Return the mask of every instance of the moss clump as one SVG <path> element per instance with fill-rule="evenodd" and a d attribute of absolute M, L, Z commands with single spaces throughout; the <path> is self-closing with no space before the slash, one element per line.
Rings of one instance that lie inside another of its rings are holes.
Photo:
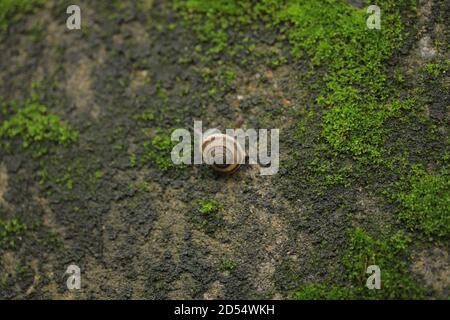
<path fill-rule="evenodd" d="M 217 201 L 208 199 L 200 199 L 198 202 L 198 209 L 200 213 L 205 214 L 211 214 L 216 212 L 220 209 L 220 205 Z"/>
<path fill-rule="evenodd" d="M 157 130 L 157 135 L 153 137 L 151 141 L 144 142 L 144 147 L 146 154 L 146 159 L 151 162 L 155 164 L 158 168 L 164 172 L 166 172 L 171 169 L 175 168 L 175 166 L 171 159 L 171 151 L 174 145 L 174 142 L 172 142 L 170 136 L 163 133 L 162 130 Z"/>
<path fill-rule="evenodd" d="M 425 66 L 425 72 L 430 75 L 436 78 L 440 78 L 444 76 L 448 71 L 449 73 L 450 63 L 450 59 L 446 59 L 448 60 L 438 63 L 430 63 Z"/>
<path fill-rule="evenodd" d="M 352 283 L 355 288 L 359 289 L 359 295 L 364 298 L 402 299 L 413 298 L 418 298 L 422 295 L 415 282 L 410 276 L 410 271 L 405 261 L 407 258 L 407 247 L 410 241 L 409 237 L 402 232 L 397 232 L 391 236 L 386 234 L 380 234 L 378 239 L 371 236 L 361 228 L 355 228 L 350 235 L 350 244 L 348 249 L 343 258 L 343 262 L 347 272 L 348 280 Z M 369 265 L 379 265 L 381 272 L 381 290 L 370 290 L 365 287 L 367 278 L 366 270 Z"/>
<path fill-rule="evenodd" d="M 37 7 L 45 3 L 45 0 L 0 0 L 0 32 L 6 30 L 12 18 L 16 15 L 20 13 L 27 13 L 31 11 Z"/>
<path fill-rule="evenodd" d="M 12 107 L 16 112 L 7 120 L 3 121 L 0 127 L 0 138 L 7 139 L 18 137 L 22 140 L 22 147 L 27 148 L 31 146 L 37 146 L 33 153 L 38 156 L 44 154 L 48 151 L 48 147 L 43 144 L 46 142 L 51 142 L 66 146 L 76 141 L 78 137 L 77 132 L 64 125 L 57 115 L 49 114 L 46 107 L 36 102 L 28 102 L 21 108 Z"/>
<path fill-rule="evenodd" d="M 412 99 L 404 102 L 396 101 L 391 104 L 383 104 L 382 107 L 374 101 L 363 104 L 343 104 L 332 109 L 326 112 L 323 123 L 323 134 L 328 143 L 334 148 L 340 152 L 349 153 L 360 160 L 368 159 L 379 162 L 383 152 L 382 144 L 387 136 L 389 132 L 383 127 L 387 120 L 391 119 L 399 115 L 402 110 L 409 110 L 415 107 Z"/>
<path fill-rule="evenodd" d="M 236 265 L 234 261 L 227 259 L 225 259 L 222 263 L 220 270 L 223 271 L 231 271 L 235 269 L 236 267 Z"/>
<path fill-rule="evenodd" d="M 135 120 L 143 122 L 149 122 L 155 120 L 155 114 L 153 110 L 145 110 L 144 112 L 134 117 Z"/>
<path fill-rule="evenodd" d="M 22 236 L 24 235 L 27 230 L 27 226 L 15 218 L 11 219 L 12 220 L 4 221 L 0 220 L 0 248 L 8 248 L 10 249 L 16 246 L 18 239 L 20 242 Z"/>
<path fill-rule="evenodd" d="M 175 8 L 184 14 L 186 20 L 193 19 L 197 22 L 192 25 L 200 41 L 211 45 L 207 53 L 210 54 L 219 53 L 223 51 L 227 46 L 229 39 L 227 30 L 236 23 L 239 16 L 246 16 L 241 14 L 246 1 L 232 1 L 220 0 L 216 1 L 194 0 L 182 1 L 178 0 L 174 2 L 175 4 Z M 192 15 L 193 11 L 196 15 Z"/>
<path fill-rule="evenodd" d="M 138 159 L 136 154 L 131 154 L 130 157 L 130 166 L 131 168 L 135 168 L 137 165 L 137 163 Z"/>
<path fill-rule="evenodd" d="M 412 1 L 382 1 L 377 4 L 383 8 L 383 25 L 381 30 L 368 30 L 366 26 L 367 15 L 364 9 L 356 9 L 345 2 L 329 1 L 321 2 L 297 1 L 282 9 L 277 15 L 279 21 L 292 25 L 289 39 L 293 46 L 293 54 L 298 57 L 307 54 L 311 59 L 313 68 L 322 64 L 327 65 L 328 71 L 324 79 L 326 88 L 318 98 L 319 105 L 326 108 L 323 119 L 323 137 L 337 151 L 350 154 L 361 159 L 366 157 L 377 158 L 382 154 L 381 144 L 386 136 L 383 125 L 388 119 L 397 116 L 400 109 L 411 109 L 414 105 L 409 101 L 405 103 L 387 99 L 392 92 L 387 83 L 387 79 L 385 63 L 400 46 L 404 37 L 399 11 L 413 6 Z"/>
<path fill-rule="evenodd" d="M 409 276 L 410 272 L 405 261 L 407 257 L 407 246 L 410 240 L 404 233 L 400 232 L 396 233 L 392 236 L 382 234 L 378 240 L 374 238 L 361 228 L 358 227 L 351 231 L 349 244 L 343 256 L 342 261 L 346 271 L 342 287 L 334 283 L 326 284 L 312 284 L 306 285 L 292 294 L 293 298 L 298 299 L 405 299 L 418 298 L 422 297 L 422 293 L 413 279 Z M 381 289 L 375 289 L 371 290 L 366 287 L 366 282 L 369 275 L 365 273 L 369 265 L 376 265 L 380 267 L 381 275 Z"/>
<path fill-rule="evenodd" d="M 94 176 L 96 180 L 101 179 L 103 175 L 102 171 L 99 170 L 95 172 L 94 175 Z"/>
<path fill-rule="evenodd" d="M 396 196 L 402 207 L 402 211 L 399 214 L 400 219 L 406 222 L 411 229 L 418 229 L 428 236 L 440 236 L 445 237 L 450 235 L 450 175 L 446 172 L 439 174 L 430 174 L 416 167 L 411 175 L 406 178 L 406 185 L 407 191 L 401 192 Z"/>
<path fill-rule="evenodd" d="M 205 199 L 198 199 L 192 203 L 192 210 L 189 215 L 190 221 L 193 225 L 197 227 L 202 231 L 208 234 L 212 234 L 223 227 L 224 223 L 223 217 L 220 213 L 220 210 L 223 206 L 218 202 L 216 200 L 204 198 Z"/>

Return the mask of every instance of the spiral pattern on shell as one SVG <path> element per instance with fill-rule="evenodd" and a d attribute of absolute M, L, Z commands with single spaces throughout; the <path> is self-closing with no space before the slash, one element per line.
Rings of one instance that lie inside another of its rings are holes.
<path fill-rule="evenodd" d="M 204 162 L 212 166 L 215 171 L 224 174 L 231 174 L 237 171 L 242 163 L 244 163 L 245 157 L 245 153 L 238 141 L 235 138 L 225 134 L 216 133 L 205 137 L 202 143 L 202 154 Z"/>

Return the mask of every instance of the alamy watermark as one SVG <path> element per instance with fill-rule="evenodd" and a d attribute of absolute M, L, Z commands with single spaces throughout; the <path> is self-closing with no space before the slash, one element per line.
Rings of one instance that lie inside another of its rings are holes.
<path fill-rule="evenodd" d="M 66 8 L 66 13 L 71 15 L 66 19 L 66 25 L 69 30 L 81 30 L 81 8 L 77 5 L 71 5 Z M 379 6 L 375 5 L 370 5 L 367 9 L 366 13 L 371 15 L 366 19 L 367 28 L 372 30 L 374 29 L 381 30 L 381 10 Z"/>
<path fill-rule="evenodd" d="M 366 287 L 369 289 L 381 289 L 381 271 L 379 266 L 377 265 L 369 265 L 365 273 L 370 274 L 366 282 Z"/>
<path fill-rule="evenodd" d="M 369 29 L 375 29 L 380 30 L 381 28 L 381 10 L 379 6 L 375 5 L 370 5 L 367 9 L 367 14 L 370 14 L 366 21 L 367 27 Z"/>
<path fill-rule="evenodd" d="M 79 266 L 72 264 L 73 265 L 69 265 L 65 273 L 69 275 L 69 276 L 66 281 L 66 286 L 68 290 L 79 290 L 81 287 L 81 270 Z"/>
<path fill-rule="evenodd" d="M 69 30 L 80 30 L 81 28 L 81 10 L 79 6 L 77 5 L 71 5 L 67 8 L 66 13 L 71 15 L 66 19 L 66 25 Z"/>

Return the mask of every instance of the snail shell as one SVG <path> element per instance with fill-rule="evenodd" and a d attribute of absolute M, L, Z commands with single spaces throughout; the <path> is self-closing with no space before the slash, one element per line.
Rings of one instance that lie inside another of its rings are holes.
<path fill-rule="evenodd" d="M 237 171 L 242 163 L 244 163 L 245 157 L 245 153 L 240 144 L 235 138 L 225 134 L 217 133 L 205 137 L 202 143 L 202 153 L 205 163 L 211 165 L 214 170 L 223 174 L 231 174 Z"/>

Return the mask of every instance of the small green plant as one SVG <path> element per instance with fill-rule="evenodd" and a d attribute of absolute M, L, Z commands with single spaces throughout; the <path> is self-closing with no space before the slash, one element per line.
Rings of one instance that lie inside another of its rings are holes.
<path fill-rule="evenodd" d="M 97 179 L 97 180 L 102 178 L 103 174 L 102 171 L 96 171 L 94 174 L 95 179 Z"/>
<path fill-rule="evenodd" d="M 194 225 L 198 227 L 204 232 L 209 234 L 213 233 L 220 228 L 224 223 L 222 214 L 220 214 L 221 204 L 215 200 L 211 199 L 204 198 L 195 200 L 192 204 L 192 209 L 190 213 L 190 220 Z"/>
<path fill-rule="evenodd" d="M 167 104 L 169 101 L 169 97 L 167 91 L 164 87 L 162 82 L 158 82 L 156 86 L 156 93 L 159 98 L 163 101 L 163 103 L 167 105 Z"/>
<path fill-rule="evenodd" d="M 27 226 L 19 221 L 17 218 L 13 218 L 13 219 L 5 221 L 0 220 L 0 248 L 13 248 L 17 245 L 17 241 L 20 241 L 22 235 L 24 235 L 27 230 Z"/>
<path fill-rule="evenodd" d="M 133 153 L 133 154 L 130 155 L 130 165 L 133 169 L 134 168 L 137 166 L 137 155 Z"/>
<path fill-rule="evenodd" d="M 236 267 L 236 265 L 234 261 L 227 259 L 225 259 L 222 263 L 220 270 L 223 271 L 231 271 L 235 269 Z"/>
<path fill-rule="evenodd" d="M 1 123 L 0 130 L 0 139 L 11 139 L 19 136 L 22 141 L 22 147 L 26 149 L 32 146 L 37 146 L 34 154 L 38 156 L 44 154 L 48 151 L 48 147 L 43 143 L 51 142 L 66 146 L 76 141 L 78 137 L 77 132 L 64 125 L 58 116 L 49 114 L 46 107 L 36 102 L 28 102 L 21 108 L 13 107 L 16 111 L 14 115 Z"/>
<path fill-rule="evenodd" d="M 149 142 L 144 143 L 144 148 L 146 151 L 147 159 L 152 162 L 156 164 L 158 168 L 164 172 L 168 171 L 174 167 L 174 165 L 171 159 L 171 151 L 174 145 L 171 140 L 169 135 L 164 135 L 159 130 L 159 134 L 157 135 Z"/>
<path fill-rule="evenodd" d="M 145 110 L 145 111 L 138 115 L 134 117 L 135 120 L 143 122 L 148 122 L 156 119 L 154 111 L 150 110 Z"/>
<path fill-rule="evenodd" d="M 441 63 L 430 63 L 425 66 L 425 72 L 430 75 L 436 78 L 438 78 L 444 76 L 446 72 L 449 72 L 450 64 L 450 59 L 446 61 Z"/>
<path fill-rule="evenodd" d="M 216 212 L 219 210 L 220 206 L 218 202 L 214 200 L 206 199 L 202 199 L 198 201 L 199 207 L 199 212 L 203 214 L 211 214 Z"/>

